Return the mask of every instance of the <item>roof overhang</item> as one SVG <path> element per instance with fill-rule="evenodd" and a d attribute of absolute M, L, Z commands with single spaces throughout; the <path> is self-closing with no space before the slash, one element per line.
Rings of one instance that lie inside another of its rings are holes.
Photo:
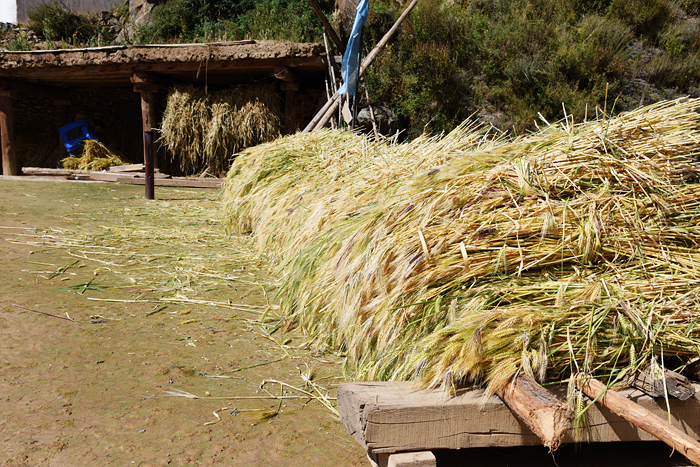
<path fill-rule="evenodd" d="M 115 86 L 128 86 L 133 83 L 129 80 L 135 72 L 143 72 L 160 77 L 165 82 L 187 82 L 195 84 L 240 84 L 274 76 L 289 82 L 290 75 L 297 79 L 324 73 L 327 69 L 324 49 L 320 44 L 249 40 L 223 43 L 123 46 L 114 46 L 78 49 L 47 50 L 26 52 L 0 52 L 0 79 L 48 85 L 56 87 Z"/>

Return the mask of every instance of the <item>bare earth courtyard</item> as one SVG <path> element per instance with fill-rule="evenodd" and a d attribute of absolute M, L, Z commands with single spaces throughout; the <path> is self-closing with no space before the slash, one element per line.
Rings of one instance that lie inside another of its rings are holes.
<path fill-rule="evenodd" d="M 0 418 L 0 466 L 160 465 L 262 465 L 315 466 L 366 465 L 366 455 L 321 402 L 321 394 L 332 397 L 342 374 L 340 360 L 330 355 L 316 355 L 296 349 L 302 340 L 292 333 L 282 334 L 274 314 L 274 286 L 235 239 L 227 238 L 218 215 L 217 190 L 157 189 L 155 203 L 143 200 L 143 187 L 98 184 L 0 180 Z M 254 324 L 267 309 L 266 326 Z M 35 311 L 73 319 L 62 319 Z"/>

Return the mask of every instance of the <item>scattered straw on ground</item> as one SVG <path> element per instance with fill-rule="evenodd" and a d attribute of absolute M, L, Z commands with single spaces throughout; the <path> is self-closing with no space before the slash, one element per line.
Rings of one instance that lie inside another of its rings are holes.
<path fill-rule="evenodd" d="M 110 149 L 100 142 L 95 140 L 85 140 L 82 150 L 82 154 L 80 158 L 73 157 L 69 157 L 62 160 L 63 168 L 73 170 L 86 170 L 95 171 L 104 170 L 112 166 L 126 165 L 127 163 L 122 160 L 123 156 L 119 153 Z"/>
<path fill-rule="evenodd" d="M 167 148 L 173 158 L 179 160 L 181 170 L 188 174 L 196 174 L 206 171 L 212 174 L 225 173 L 234 154 L 244 148 L 272 140 L 280 135 L 280 108 L 279 99 L 272 85 L 257 84 L 246 88 L 229 89 L 207 94 L 201 89 L 190 85 L 175 87 L 169 95 L 163 120 L 160 140 Z"/>
<path fill-rule="evenodd" d="M 700 210 L 699 159 L 700 147 L 699 100 L 679 100 L 646 107 L 619 117 L 577 124 L 566 119 L 529 136 L 510 141 L 466 125 L 441 138 L 423 138 L 400 146 L 332 130 L 296 135 L 251 149 L 238 156 L 229 173 L 224 197 L 231 231 L 252 232 L 261 252 L 280 266 L 282 311 L 308 334 L 313 345 L 344 350 L 354 362 L 357 379 L 416 379 L 431 387 L 487 383 L 491 392 L 501 387 L 518 371 L 541 382 L 566 380 L 572 371 L 584 371 L 618 382 L 644 365 L 662 360 L 679 368 L 699 355 L 700 329 L 695 318 L 700 310 L 700 228 L 696 219 Z"/>

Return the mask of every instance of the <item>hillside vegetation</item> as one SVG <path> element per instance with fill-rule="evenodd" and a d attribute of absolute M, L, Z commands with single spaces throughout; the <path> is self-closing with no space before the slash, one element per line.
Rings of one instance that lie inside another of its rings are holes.
<path fill-rule="evenodd" d="M 519 132 L 534 128 L 539 113 L 548 120 L 564 118 L 564 108 L 579 121 L 595 112 L 596 107 L 618 112 L 679 95 L 700 96 L 700 0 L 481 0 L 463 1 L 421 0 L 402 32 L 381 56 L 365 78 L 373 100 L 387 102 L 414 135 L 426 128 L 431 132 L 447 131 L 473 113 L 503 130 Z M 373 45 L 399 14 L 394 2 L 374 1 L 366 40 Z"/>
<path fill-rule="evenodd" d="M 382 105 L 393 111 L 408 137 L 451 130 L 470 115 L 507 132 L 521 133 L 535 128 L 542 118 L 552 122 L 571 114 L 577 121 L 604 111 L 611 114 L 683 95 L 700 96 L 700 0 L 420 0 L 414 11 L 365 76 L 364 82 L 373 105 Z M 29 26 L 3 41 L 8 49 L 29 49 L 41 44 L 44 48 L 123 43 L 195 42 L 249 38 L 300 41 L 321 41 L 322 27 L 306 0 L 224 0 L 216 2 L 200 0 L 168 0 L 155 6 L 150 23 L 135 26 L 130 19 L 128 4 L 120 5 L 110 16 L 90 17 L 72 14 L 60 1 L 40 7 L 31 13 Z M 372 0 L 364 47 L 370 50 L 398 17 L 408 1 Z M 333 14 L 334 0 L 320 2 L 328 17 L 332 17 L 341 31 L 350 29 Z"/>

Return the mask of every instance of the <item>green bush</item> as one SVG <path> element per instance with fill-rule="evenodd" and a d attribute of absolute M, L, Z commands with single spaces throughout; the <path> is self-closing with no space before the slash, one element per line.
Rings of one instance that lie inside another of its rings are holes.
<path fill-rule="evenodd" d="M 501 129 L 520 132 L 532 129 L 540 112 L 548 121 L 557 121 L 566 113 L 580 119 L 595 112 L 596 107 L 612 109 L 616 99 L 632 79 L 641 79 L 657 89 L 664 89 L 663 96 L 697 92 L 700 42 L 698 38 L 698 0 L 465 0 L 458 2 L 426 0 L 420 2 L 394 39 L 365 77 L 373 102 L 384 102 L 400 116 L 412 137 L 426 128 L 434 132 L 450 130 L 455 121 L 485 109 L 499 116 Z M 390 0 L 376 0 L 371 7 L 367 35 L 374 44 L 400 12 Z M 429 46 L 436 55 L 428 60 L 423 52 Z"/>
<path fill-rule="evenodd" d="M 695 17 L 673 24 L 665 30 L 661 36 L 661 44 L 665 51 L 673 58 L 682 58 L 688 52 L 694 52 L 696 55 L 700 49 L 700 18 Z"/>
<path fill-rule="evenodd" d="M 269 39 L 299 41 L 319 41 L 321 36 L 321 25 L 307 1 L 301 0 L 245 0 L 239 1 L 229 0 L 214 2 L 203 0 L 169 0 L 154 9 L 152 22 L 138 30 L 136 41 L 141 43 L 168 42 L 189 42 L 240 39 L 246 37 L 257 39 Z M 326 0 L 321 3 L 328 12 L 332 11 L 332 1 Z"/>
<path fill-rule="evenodd" d="M 673 10 L 672 0 L 613 0 L 610 9 L 612 15 L 624 21 L 636 31 L 634 32 L 651 40 L 655 40 L 670 18 Z"/>
<path fill-rule="evenodd" d="M 85 16 L 74 13 L 61 1 L 56 0 L 51 3 L 41 4 L 28 12 L 29 21 L 28 26 L 31 29 L 39 36 L 45 38 L 47 42 L 60 41 L 66 41 L 74 45 L 85 42 L 92 37 L 98 35 L 98 27 Z"/>

